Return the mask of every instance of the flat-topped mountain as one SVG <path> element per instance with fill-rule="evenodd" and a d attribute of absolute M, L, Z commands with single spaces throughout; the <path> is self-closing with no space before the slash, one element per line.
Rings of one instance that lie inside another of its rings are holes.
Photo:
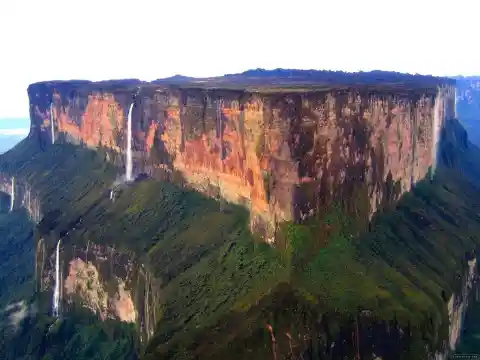
<path fill-rule="evenodd" d="M 158 178 L 172 177 L 174 173 L 180 175 L 186 184 L 205 193 L 247 206 L 252 214 L 252 227 L 272 238 L 278 222 L 309 217 L 320 208 L 335 201 L 348 202 L 360 195 L 368 204 L 362 217 L 370 218 L 375 211 L 410 189 L 411 185 L 425 176 L 433 161 L 439 132 L 447 120 L 454 117 L 454 81 L 449 79 L 384 72 L 357 73 L 281 70 L 268 71 L 256 70 L 240 74 L 208 79 L 172 78 L 146 84 L 137 80 L 117 80 L 98 82 L 48 82 L 33 84 L 28 89 L 31 105 L 32 130 L 29 136 L 38 138 L 42 144 L 52 143 L 52 136 L 94 148 L 101 147 L 113 152 L 111 156 L 117 166 L 125 166 L 128 128 L 127 115 L 132 104 L 131 125 L 134 174 L 145 173 Z"/>
<path fill-rule="evenodd" d="M 8 332 L 0 344 L 0 353 L 7 359 L 48 358 L 56 359 L 101 356 L 105 359 L 307 359 L 408 359 L 445 358 L 458 342 L 467 305 L 477 285 L 476 254 L 480 241 L 479 194 L 476 180 L 480 175 L 479 152 L 455 117 L 455 80 L 384 72 L 357 73 L 262 69 L 201 80 L 179 76 L 147 83 L 135 79 L 103 81 L 50 81 L 29 85 L 31 125 L 29 137 L 0 158 L 0 190 L 10 195 L 11 211 L 0 218 L 5 240 L 29 226 L 36 226 L 31 239 L 13 242 L 19 249 L 32 239 L 35 254 L 34 273 L 22 277 L 22 294 L 29 281 L 36 286 L 30 302 L 38 311 L 22 320 L 18 332 Z M 16 273 L 15 263 L 1 261 L 1 274 Z"/>

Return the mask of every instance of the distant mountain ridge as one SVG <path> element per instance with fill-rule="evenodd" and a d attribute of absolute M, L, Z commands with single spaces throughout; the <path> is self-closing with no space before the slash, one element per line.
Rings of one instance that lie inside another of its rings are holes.
<path fill-rule="evenodd" d="M 0 118 L 0 131 L 4 129 L 18 129 L 22 128 L 29 129 L 30 125 L 30 120 L 27 116 L 26 118 Z"/>
<path fill-rule="evenodd" d="M 480 76 L 473 76 L 465 77 L 460 76 L 455 77 L 456 81 L 457 95 L 457 109 L 458 117 L 469 134 L 470 141 L 471 141 L 478 146 L 480 145 Z"/>

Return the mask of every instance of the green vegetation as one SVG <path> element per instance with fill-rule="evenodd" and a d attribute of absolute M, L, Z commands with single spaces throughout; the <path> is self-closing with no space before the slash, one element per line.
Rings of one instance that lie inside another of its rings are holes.
<path fill-rule="evenodd" d="M 63 235 L 62 245 L 65 249 L 73 245 L 77 247 L 86 246 L 87 242 L 113 244 L 117 250 L 133 250 L 153 272 L 162 285 L 162 303 L 158 304 L 163 315 L 159 339 L 181 339 L 185 330 L 210 325 L 231 308 L 242 308 L 251 299 L 261 298 L 272 285 L 272 279 L 277 279 L 285 268 L 268 245 L 254 242 L 247 228 L 248 213 L 243 209 L 229 205 L 223 207 L 221 212 L 218 203 L 195 192 L 185 190 L 169 183 L 146 181 L 121 189 L 114 203 L 108 199 L 108 187 L 115 181 L 115 170 L 103 161 L 105 155 L 61 143 L 40 152 L 27 141 L 15 149 L 15 161 L 3 161 L 3 171 L 15 172 L 19 178 L 26 179 L 45 201 L 44 219 L 37 228 L 37 236 L 45 239 L 47 251 L 51 253 L 59 236 Z M 75 226 L 76 230 L 65 234 Z"/>
<path fill-rule="evenodd" d="M 26 180 L 41 194 L 45 219 L 35 228 L 37 238 L 43 237 L 50 255 L 60 235 L 65 255 L 73 247 L 79 248 L 92 244 L 108 244 L 132 254 L 135 267 L 141 261 L 157 280 L 157 324 L 154 335 L 140 350 L 145 359 L 273 359 L 273 351 L 282 359 L 328 359 L 353 358 L 358 351 L 365 360 L 374 353 L 385 359 L 424 359 L 427 351 L 440 350 L 447 335 L 448 323 L 445 303 L 461 284 L 468 254 L 480 244 L 480 190 L 468 177 L 479 177 L 478 149 L 464 146 L 460 127 L 448 129 L 456 136 L 445 136 L 441 159 L 447 166 L 438 169 L 433 182 L 423 181 L 401 199 L 396 208 L 374 218 L 370 232 L 357 237 L 364 224 L 354 215 L 364 211 L 364 186 L 353 193 L 363 204 L 346 209 L 342 204 L 323 209 L 321 216 L 301 224 L 281 224 L 276 250 L 257 240 L 248 231 L 248 215 L 243 208 L 227 204 L 221 207 L 217 201 L 169 183 L 146 180 L 120 189 L 113 204 L 108 198 L 108 190 L 118 174 L 106 161 L 104 150 L 96 152 L 60 142 L 41 151 L 32 140 L 26 140 L 0 159 L 0 170 Z M 105 323 L 77 309 L 50 328 L 54 320 L 45 315 L 29 316 L 3 345 L 6 358 L 131 359 L 136 357 L 138 345 L 131 326 L 112 321 Z M 0 218 L 1 224 L 16 223 L 4 227 L 19 245 L 32 240 L 31 230 L 22 240 L 21 231 L 25 231 L 26 216 L 19 211 Z M 390 176 L 385 185 L 389 201 L 398 196 L 399 186 Z M 26 274 L 7 286 L 31 287 L 33 267 Z M 268 326 L 272 326 L 277 342 L 273 350 Z M 137 292 L 136 307 L 144 305 L 143 292 Z M 50 292 L 36 296 L 48 300 Z M 4 304 L 14 301 L 14 297 L 7 297 Z M 133 278 L 131 288 L 139 288 Z M 43 313 L 42 301 L 37 301 Z"/>
<path fill-rule="evenodd" d="M 212 341 L 206 334 L 198 335 L 194 343 L 198 344 L 208 340 L 215 342 L 216 350 L 202 348 L 213 359 L 243 359 L 264 349 L 263 358 L 272 358 L 271 349 L 261 347 L 269 344 L 268 334 L 265 334 L 265 323 L 274 324 L 280 354 L 283 339 L 284 352 L 289 352 L 287 339 L 281 334 L 308 331 L 313 336 L 312 330 L 320 324 L 323 328 L 317 331 L 317 343 L 308 345 L 294 340 L 296 350 L 301 346 L 318 349 L 320 359 L 328 355 L 327 349 L 332 340 L 341 338 L 345 342 L 333 357 L 337 358 L 341 354 L 355 354 L 356 342 L 351 340 L 356 320 L 362 330 L 360 352 L 364 358 L 373 352 L 390 359 L 394 352 L 401 359 L 422 359 L 426 358 L 425 345 L 432 351 L 440 349 L 448 331 L 445 291 L 448 298 L 452 292 L 458 291 L 466 264 L 465 253 L 480 245 L 480 215 L 473 210 L 480 205 L 480 193 L 470 182 L 452 170 L 442 168 L 433 184 L 425 181 L 419 184 L 413 192 L 404 197 L 395 210 L 375 219 L 371 232 L 356 240 L 350 236 L 353 224 L 338 207 L 333 209 L 321 220 L 301 225 L 288 224 L 282 229 L 286 238 L 283 257 L 291 266 L 290 285 L 280 284 L 269 302 L 252 307 L 241 316 L 229 315 L 221 322 L 222 326 L 209 330 L 220 337 Z M 380 349 L 386 336 L 384 320 L 411 332 L 407 347 L 400 346 L 401 338 L 397 337 L 389 347 Z M 220 334 L 238 334 L 233 347 L 226 342 L 233 340 L 233 335 L 221 339 Z M 203 354 L 193 347 L 189 349 L 191 357 Z M 362 310 L 368 310 L 368 316 L 355 320 Z M 368 334 L 374 334 L 377 338 L 372 341 L 368 339 Z M 249 328 L 248 335 L 240 331 Z"/>
<path fill-rule="evenodd" d="M 73 359 L 98 360 L 137 359 L 136 348 L 137 338 L 132 326 L 109 320 L 102 322 L 88 311 L 73 313 L 64 318 L 58 320 L 45 316 L 27 316 L 17 328 L 11 328 L 8 332 L 4 330 L 0 346 L 1 359 L 11 359 L 20 360 L 35 359 L 48 360 Z"/>
<path fill-rule="evenodd" d="M 8 214 L 9 197 L 0 192 L 0 334 L 0 352 L 1 358 L 6 360 L 39 359 L 45 360 L 66 359 L 135 359 L 136 335 L 131 325 L 121 324 L 111 321 L 101 322 L 86 311 L 73 314 L 57 322 L 52 318 L 44 314 L 36 315 L 36 303 L 30 302 L 33 293 L 34 263 L 34 252 L 35 248 L 33 234 L 34 226 L 30 221 L 25 210 L 20 209 Z"/>
<path fill-rule="evenodd" d="M 448 332 L 446 302 L 452 293 L 460 291 L 468 254 L 479 245 L 480 216 L 476 211 L 480 204 L 480 194 L 477 187 L 467 177 L 475 177 L 479 167 L 475 160 L 478 148 L 464 148 L 462 143 L 452 144 L 447 136 L 442 156 L 453 168 L 445 167 L 438 169 L 434 182 L 426 181 L 419 183 L 411 193 L 404 196 L 394 210 L 376 217 L 371 226 L 371 231 L 358 239 L 352 238 L 359 221 L 348 216 L 341 207 L 330 208 L 319 218 L 304 224 L 284 224 L 278 247 L 278 254 L 287 268 L 288 277 L 276 278 L 277 286 L 257 302 L 251 301 L 240 308 L 234 308 L 207 330 L 203 328 L 192 332 L 190 341 L 168 342 L 154 339 L 147 349 L 147 358 L 200 358 L 217 359 L 274 358 L 266 323 L 274 326 L 277 343 L 277 353 L 287 357 L 330 358 L 353 357 L 358 350 L 364 359 L 374 352 L 384 358 L 425 359 L 428 352 L 441 351 Z M 398 184 L 390 180 L 385 184 L 394 198 L 399 193 Z M 450 131 L 456 132 L 452 138 L 458 140 L 463 137 L 456 125 Z M 359 327 L 360 342 L 356 340 L 355 326 Z M 307 333 L 311 341 L 299 340 Z M 290 345 L 285 333 L 290 334 L 293 339 Z M 329 351 L 334 340 L 338 346 Z"/>
<path fill-rule="evenodd" d="M 19 301 L 31 295 L 33 287 L 34 268 L 31 266 L 34 262 L 35 250 L 33 236 L 33 224 L 29 223 L 27 214 L 24 209 L 8 213 L 10 197 L 0 193 L 0 296 L 0 309 L 2 309 L 10 303 Z"/>

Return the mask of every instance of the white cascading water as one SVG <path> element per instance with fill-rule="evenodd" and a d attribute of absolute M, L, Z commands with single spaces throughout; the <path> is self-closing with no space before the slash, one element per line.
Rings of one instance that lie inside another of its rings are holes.
<path fill-rule="evenodd" d="M 10 201 L 11 199 L 10 206 L 10 212 L 13 211 L 14 207 L 15 199 L 15 177 L 12 177 L 11 184 L 11 196 Z"/>
<path fill-rule="evenodd" d="M 457 101 L 458 103 L 457 96 L 458 96 L 457 94 L 457 90 L 455 87 L 455 91 L 454 96 L 455 96 L 454 109 L 454 115 L 456 119 L 457 117 L 457 108 L 458 104 Z"/>
<path fill-rule="evenodd" d="M 58 317 L 59 316 L 59 312 L 60 290 L 60 245 L 61 239 L 59 239 L 56 249 L 56 253 L 55 274 L 55 285 L 53 297 L 53 301 L 52 312 L 54 317 Z"/>
<path fill-rule="evenodd" d="M 439 137 L 440 125 L 441 127 L 440 120 L 440 107 L 442 100 L 439 92 L 435 100 L 434 108 L 433 121 L 433 128 L 432 151 L 432 165 L 431 178 L 432 180 L 436 170 L 437 164 L 437 157 Z"/>
<path fill-rule="evenodd" d="M 52 146 L 55 142 L 55 135 L 54 124 L 53 107 L 53 103 L 51 103 L 50 106 L 50 114 L 51 132 L 51 136 Z"/>
<path fill-rule="evenodd" d="M 127 135 L 127 149 L 126 168 L 126 181 L 131 181 L 132 179 L 132 110 L 134 105 L 133 102 L 130 106 L 128 114 Z"/>

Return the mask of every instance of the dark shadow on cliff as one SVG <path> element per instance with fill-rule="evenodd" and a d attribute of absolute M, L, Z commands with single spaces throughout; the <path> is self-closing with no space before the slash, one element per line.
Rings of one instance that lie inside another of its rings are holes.
<path fill-rule="evenodd" d="M 478 354 L 480 351 L 480 344 L 478 340 L 480 335 L 480 326 L 479 322 L 480 316 L 480 303 L 476 300 L 472 301 L 465 320 L 464 329 L 462 333 L 462 338 L 455 352 L 457 354 L 462 354 L 466 355 L 466 357 L 470 354 Z"/>
<path fill-rule="evenodd" d="M 5 207 L 5 203 L 10 200 L 10 197 L 0 193 L 1 208 L 0 215 L 0 311 L 11 302 L 16 302 L 29 298 L 33 289 L 33 281 L 34 269 L 30 266 L 34 260 L 34 224 L 29 221 L 27 213 L 24 209 L 19 209 L 9 212 L 9 205 Z"/>
<path fill-rule="evenodd" d="M 465 255 L 480 245 L 480 218 L 477 214 L 480 207 L 480 192 L 476 182 L 480 166 L 479 149 L 469 143 L 464 130 L 457 121 L 451 121 L 442 135 L 441 160 L 433 182 L 427 179 L 416 185 L 412 192 L 405 194 L 394 208 L 377 215 L 370 227 L 371 231 L 356 239 L 351 234 L 358 232 L 355 221 L 347 217 L 341 207 L 324 212 L 322 218 L 299 225 L 290 224 L 283 230 L 285 235 L 281 256 L 291 270 L 288 282 L 280 282 L 269 294 L 240 310 L 234 310 L 209 328 L 177 335 L 167 342 L 160 330 L 147 349 L 146 360 L 158 357 L 173 358 L 180 355 L 188 359 L 279 359 L 340 359 L 346 356 L 352 358 L 359 352 L 362 359 L 370 359 L 374 353 L 384 359 L 425 359 L 426 352 L 443 351 L 448 332 L 448 318 L 446 312 L 446 303 L 451 294 L 459 292 L 467 264 Z M 312 243 L 328 244 L 319 247 L 312 254 Z M 273 328 L 274 343 L 268 326 Z"/>

